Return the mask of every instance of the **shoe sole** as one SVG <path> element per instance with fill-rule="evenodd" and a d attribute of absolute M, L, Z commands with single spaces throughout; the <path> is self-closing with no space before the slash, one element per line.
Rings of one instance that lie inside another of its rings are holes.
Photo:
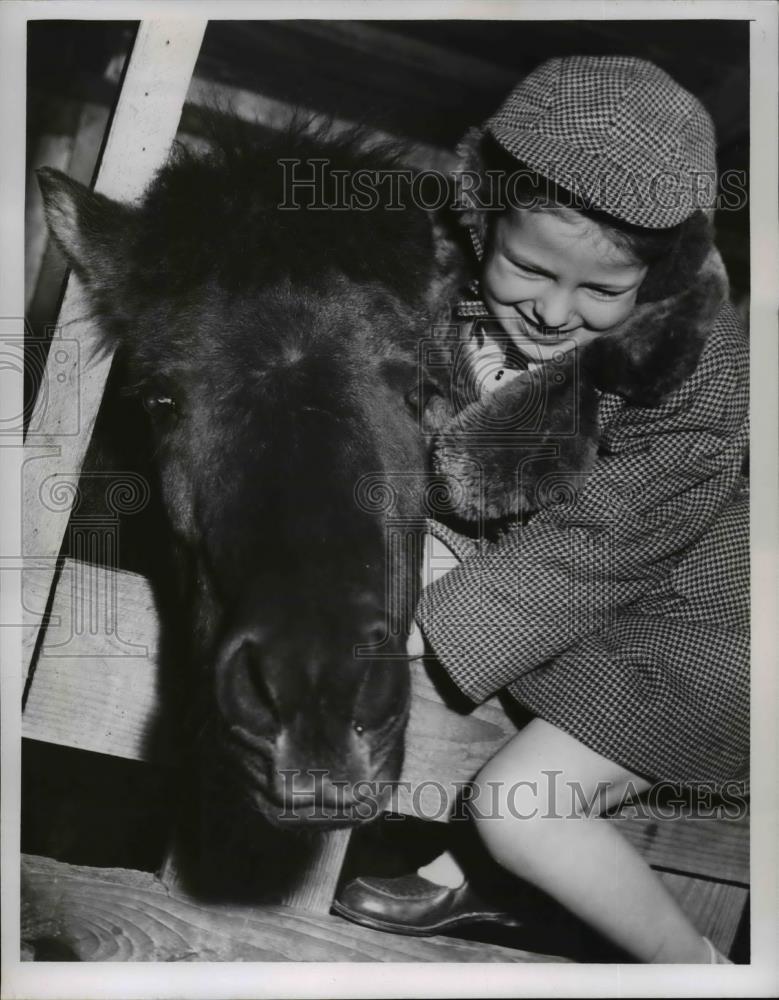
<path fill-rule="evenodd" d="M 483 923 L 498 923 L 505 927 L 516 928 L 523 926 L 520 920 L 501 914 L 466 915 L 454 916 L 442 920 L 435 924 L 422 927 L 397 923 L 368 916 L 345 906 L 337 901 L 333 901 L 332 910 L 339 915 L 350 921 L 372 929 L 408 936 L 428 937 L 437 935 L 444 930 L 459 926 Z"/>

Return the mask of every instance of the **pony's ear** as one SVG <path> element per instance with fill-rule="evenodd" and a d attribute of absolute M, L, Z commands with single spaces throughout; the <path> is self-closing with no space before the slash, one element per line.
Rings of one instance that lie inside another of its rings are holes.
<path fill-rule="evenodd" d="M 128 229 L 133 215 L 133 209 L 89 189 L 54 168 L 42 167 L 36 171 L 43 198 L 45 215 L 49 230 L 76 274 L 89 286 L 107 283 L 113 274 L 119 273 Z"/>

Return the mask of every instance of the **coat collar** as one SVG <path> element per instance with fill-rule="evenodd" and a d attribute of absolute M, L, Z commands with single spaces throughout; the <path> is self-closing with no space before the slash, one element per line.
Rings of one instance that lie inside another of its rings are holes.
<path fill-rule="evenodd" d="M 712 246 L 690 285 L 682 291 L 665 298 L 637 305 L 628 318 L 609 334 L 591 343 L 582 353 L 582 365 L 587 376 L 598 389 L 622 396 L 630 403 L 642 406 L 656 406 L 680 387 L 696 368 L 705 343 L 720 309 L 728 298 L 729 286 L 726 272 L 719 252 Z"/>

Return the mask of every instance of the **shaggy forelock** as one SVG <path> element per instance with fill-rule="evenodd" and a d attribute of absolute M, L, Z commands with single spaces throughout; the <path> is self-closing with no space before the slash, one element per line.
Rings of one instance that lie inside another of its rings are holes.
<path fill-rule="evenodd" d="M 309 207 L 282 209 L 278 206 L 291 201 L 289 182 L 294 169 L 298 178 L 312 177 L 311 159 L 327 160 L 322 204 L 333 204 L 337 197 L 331 171 L 371 171 L 383 176 L 400 167 L 401 148 L 388 145 L 366 149 L 365 135 L 357 130 L 332 139 L 297 127 L 277 134 L 254 134 L 231 121 L 212 124 L 209 153 L 194 153 L 180 146 L 150 187 L 143 202 L 135 256 L 148 262 L 137 278 L 147 292 L 164 287 L 170 290 L 210 277 L 239 292 L 247 282 L 277 283 L 285 278 L 311 286 L 321 285 L 334 270 L 355 281 L 380 280 L 397 293 L 413 298 L 421 296 L 429 283 L 434 255 L 430 224 L 423 211 L 390 209 L 392 194 L 389 184 L 377 184 L 379 203 L 374 210 L 337 210 Z M 309 193 L 299 187 L 294 199 L 304 206 Z M 300 161 L 294 167 L 281 161 Z"/>

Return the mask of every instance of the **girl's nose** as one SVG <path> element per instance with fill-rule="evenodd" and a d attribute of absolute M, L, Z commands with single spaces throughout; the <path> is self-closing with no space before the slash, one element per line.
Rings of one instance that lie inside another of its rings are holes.
<path fill-rule="evenodd" d="M 542 326 L 552 328 L 564 327 L 570 316 L 570 298 L 564 290 L 556 288 L 550 290 L 544 295 L 537 298 L 533 306 L 536 322 Z"/>

